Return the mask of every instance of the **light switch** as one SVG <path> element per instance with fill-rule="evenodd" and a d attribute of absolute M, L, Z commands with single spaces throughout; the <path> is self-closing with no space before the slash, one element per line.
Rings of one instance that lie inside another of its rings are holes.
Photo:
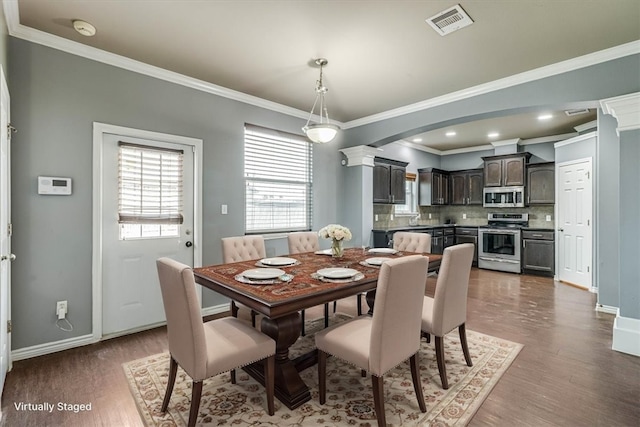
<path fill-rule="evenodd" d="M 228 213 L 228 209 L 226 204 L 222 204 L 224 205 L 221 205 L 221 214 L 226 215 Z"/>
<path fill-rule="evenodd" d="M 547 222 L 551 221 L 551 215 L 546 215 L 546 220 Z"/>
<path fill-rule="evenodd" d="M 375 214 L 375 221 L 378 221 L 378 214 Z"/>
<path fill-rule="evenodd" d="M 465 213 L 464 212 L 462 218 L 465 219 L 467 219 L 467 214 Z"/>

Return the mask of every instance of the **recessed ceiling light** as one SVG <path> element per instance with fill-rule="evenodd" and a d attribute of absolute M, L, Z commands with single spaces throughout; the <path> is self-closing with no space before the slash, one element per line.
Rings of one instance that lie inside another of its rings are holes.
<path fill-rule="evenodd" d="M 551 114 L 543 114 L 539 116 L 538 115 L 538 120 L 548 120 L 552 118 L 554 116 Z"/>
<path fill-rule="evenodd" d="M 487 135 L 490 138 L 494 138 L 499 137 L 500 134 L 496 132 L 492 132 Z"/>
<path fill-rule="evenodd" d="M 422 138 L 415 138 L 411 141 L 417 143 L 422 142 Z"/>
<path fill-rule="evenodd" d="M 444 134 L 448 137 L 452 137 L 456 135 L 456 132 L 454 131 L 449 131 Z"/>
<path fill-rule="evenodd" d="M 85 21 L 81 20 L 74 20 L 72 21 L 74 29 L 80 34 L 88 37 L 92 36 L 96 34 L 96 28 L 91 24 Z"/>

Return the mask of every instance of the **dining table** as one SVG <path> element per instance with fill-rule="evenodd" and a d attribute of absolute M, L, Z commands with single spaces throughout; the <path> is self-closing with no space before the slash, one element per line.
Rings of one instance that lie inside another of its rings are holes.
<path fill-rule="evenodd" d="M 302 322 L 299 311 L 361 293 L 367 293 L 367 302 L 372 312 L 380 266 L 367 263 L 373 258 L 394 258 L 411 255 L 415 253 L 389 251 L 381 253 L 365 248 L 347 248 L 342 257 L 332 257 L 329 250 L 286 255 L 290 265 L 275 265 L 285 274 L 266 280 L 253 280 L 244 276 L 247 271 L 272 266 L 260 260 L 244 261 L 194 268 L 195 282 L 248 307 L 262 316 L 260 327 L 261 331 L 276 341 L 275 395 L 287 408 L 294 409 L 311 399 L 310 390 L 298 373 L 318 362 L 316 350 L 293 359 L 289 358 L 289 349 L 300 337 Z M 358 271 L 354 276 L 335 279 L 319 275 L 319 270 L 328 269 L 352 269 Z M 242 368 L 253 377 L 264 385 L 264 371 L 261 361 Z M 443 255 L 424 253 L 429 259 L 429 271 L 437 271 Z"/>

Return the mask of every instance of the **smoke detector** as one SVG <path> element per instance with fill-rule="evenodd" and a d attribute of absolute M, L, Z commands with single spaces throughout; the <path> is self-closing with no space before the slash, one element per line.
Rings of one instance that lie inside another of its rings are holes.
<path fill-rule="evenodd" d="M 456 5 L 437 14 L 427 19 L 426 21 L 436 32 L 442 36 L 446 35 L 470 25 L 474 22 L 459 4 Z"/>
<path fill-rule="evenodd" d="M 84 36 L 90 37 L 95 35 L 96 33 L 96 28 L 91 24 L 85 21 L 81 20 L 74 20 L 72 21 L 74 29 L 80 34 Z"/>

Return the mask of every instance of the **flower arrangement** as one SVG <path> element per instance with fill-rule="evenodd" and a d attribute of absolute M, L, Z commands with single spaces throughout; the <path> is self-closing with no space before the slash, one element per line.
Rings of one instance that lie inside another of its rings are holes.
<path fill-rule="evenodd" d="M 342 242 L 345 241 L 351 240 L 352 236 L 351 232 L 348 228 L 341 225 L 335 224 L 329 224 L 319 230 L 318 235 L 323 238 L 332 239 L 331 251 L 333 257 L 342 257 L 344 252 Z"/>
<path fill-rule="evenodd" d="M 319 230 L 318 235 L 323 238 L 329 238 L 342 241 L 343 240 L 347 241 L 352 239 L 352 234 L 348 228 L 341 225 L 335 224 L 329 224 Z"/>

